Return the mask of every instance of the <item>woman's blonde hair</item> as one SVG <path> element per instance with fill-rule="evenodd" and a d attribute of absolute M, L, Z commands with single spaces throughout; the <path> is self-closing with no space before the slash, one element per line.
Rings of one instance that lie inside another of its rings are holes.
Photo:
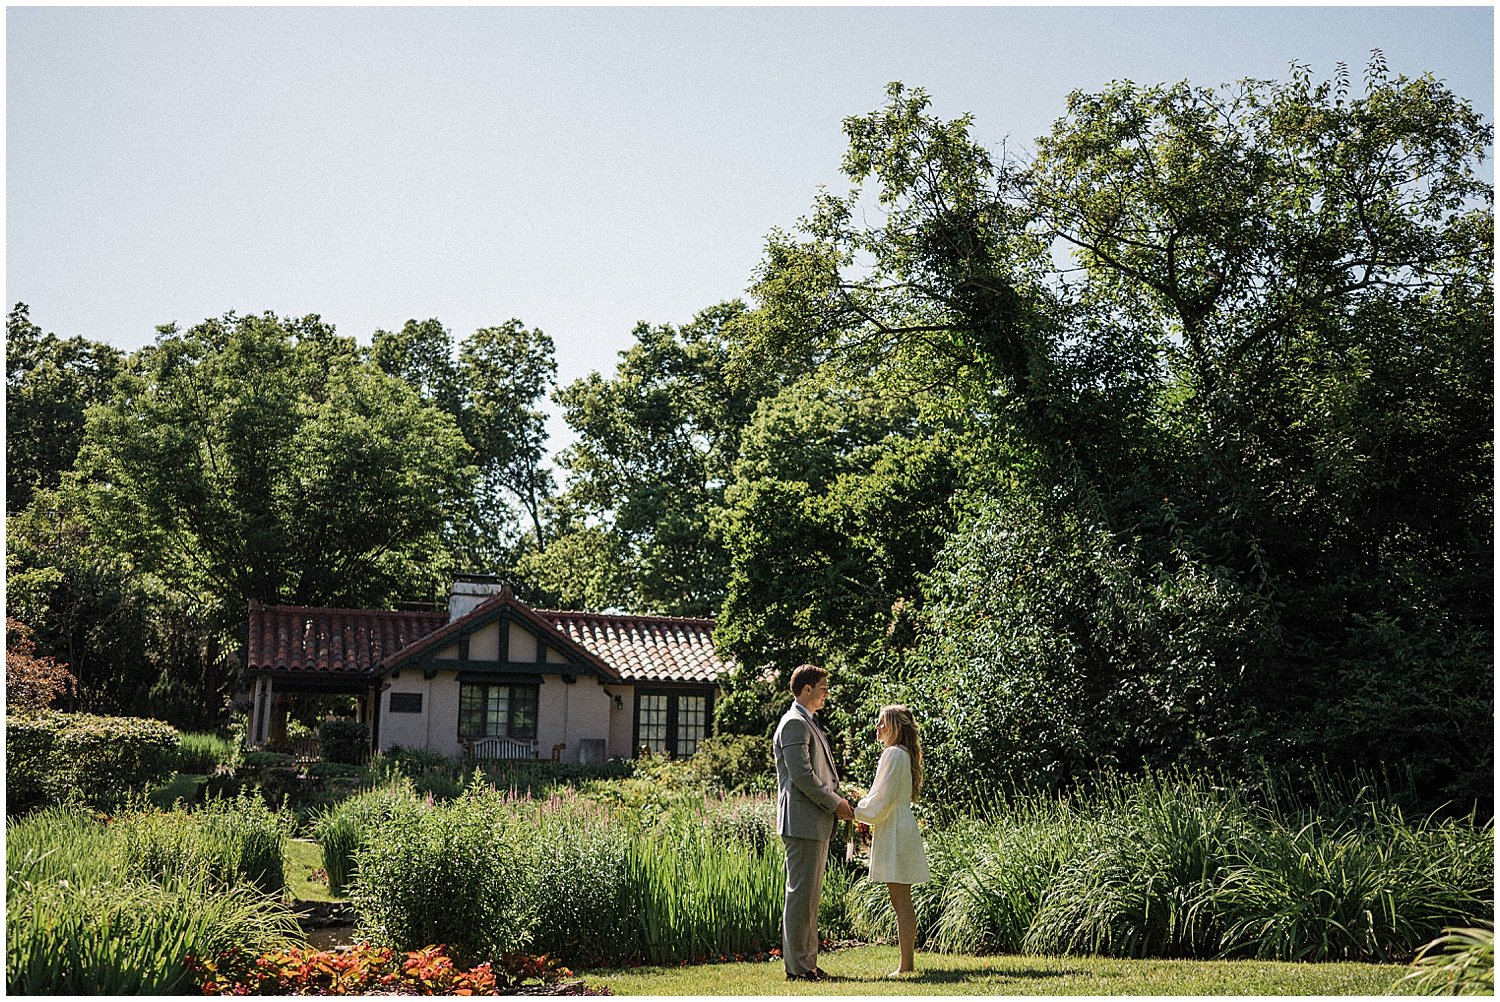
<path fill-rule="evenodd" d="M 888 729 L 893 729 L 896 736 L 896 743 L 905 748 L 910 757 L 912 778 L 912 802 L 917 801 L 923 780 L 923 756 L 918 729 L 912 712 L 906 705 L 893 704 L 882 707 L 879 716 Z"/>

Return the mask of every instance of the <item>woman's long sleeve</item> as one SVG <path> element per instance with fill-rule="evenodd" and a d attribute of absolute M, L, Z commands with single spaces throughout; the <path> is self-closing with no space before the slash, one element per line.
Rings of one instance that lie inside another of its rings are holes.
<path fill-rule="evenodd" d="M 894 806 L 898 792 L 893 781 L 898 751 L 894 746 L 882 752 L 873 785 L 868 794 L 860 800 L 855 809 L 855 820 L 874 825 L 878 824 Z"/>

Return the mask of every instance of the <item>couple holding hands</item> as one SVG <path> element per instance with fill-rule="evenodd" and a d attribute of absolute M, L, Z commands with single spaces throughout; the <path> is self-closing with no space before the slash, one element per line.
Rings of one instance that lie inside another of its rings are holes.
<path fill-rule="evenodd" d="M 839 779 L 830 744 L 814 717 L 828 699 L 828 671 L 813 665 L 801 665 L 792 674 L 790 687 L 795 699 L 776 727 L 773 748 L 777 778 L 777 828 L 787 851 L 782 953 L 788 980 L 820 981 L 828 976 L 817 964 L 819 941 L 817 919 L 834 820 L 856 820 L 871 825 L 870 879 L 886 883 L 897 921 L 901 963 L 892 976 L 914 971 L 915 918 L 910 885 L 929 881 L 930 874 L 921 837 L 911 806 L 919 793 L 922 779 L 922 752 L 912 711 L 901 705 L 884 706 L 875 720 L 875 737 L 884 747 L 870 793 L 853 805 L 838 792 Z"/>

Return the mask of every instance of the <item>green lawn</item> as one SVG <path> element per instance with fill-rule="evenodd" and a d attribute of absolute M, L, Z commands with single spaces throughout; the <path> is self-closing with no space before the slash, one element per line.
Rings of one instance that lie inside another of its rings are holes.
<path fill-rule="evenodd" d="M 983 957 L 918 953 L 919 976 L 893 981 L 884 977 L 899 961 L 895 947 L 869 946 L 821 953 L 820 963 L 835 979 L 815 984 L 785 981 L 781 961 L 700 965 L 684 967 L 595 970 L 577 972 L 591 984 L 606 984 L 615 994 L 626 995 L 1121 995 L 1385 995 L 1406 970 L 1403 966 L 1347 963 L 1308 964 L 1250 961 L 1183 961 L 1066 957 L 995 956 Z"/>
<path fill-rule="evenodd" d="M 313 872 L 323 869 L 322 849 L 315 840 L 299 839 L 287 839 L 285 851 L 285 874 L 287 886 L 294 898 L 319 901 L 344 900 L 330 895 L 326 878 L 312 879 Z"/>

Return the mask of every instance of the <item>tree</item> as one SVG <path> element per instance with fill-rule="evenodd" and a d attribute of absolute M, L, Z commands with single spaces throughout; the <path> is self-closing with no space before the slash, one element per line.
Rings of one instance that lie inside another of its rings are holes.
<path fill-rule="evenodd" d="M 66 666 L 49 657 L 38 655 L 32 632 L 22 621 L 6 616 L 6 699 L 8 711 L 46 709 L 59 697 L 69 692 L 77 682 Z"/>
<path fill-rule="evenodd" d="M 529 329 L 518 319 L 477 330 L 460 344 L 456 361 L 452 334 L 436 319 L 407 321 L 400 332 L 376 331 L 370 355 L 382 371 L 401 379 L 424 400 L 453 417 L 472 449 L 479 474 L 466 516 L 450 528 L 449 544 L 469 571 L 485 567 L 514 573 L 522 553 L 546 546 L 543 511 L 554 485 L 545 465 L 546 417 L 536 404 L 555 381 L 556 367 L 553 342 L 541 329 Z M 533 539 L 525 543 L 513 506 L 530 526 Z"/>
<path fill-rule="evenodd" d="M 1433 738 L 1479 730 L 1489 699 L 1444 700 L 1456 684 L 1487 694 L 1475 652 L 1490 648 L 1489 587 L 1462 569 L 1487 566 L 1493 311 L 1490 189 L 1474 173 L 1493 133 L 1469 106 L 1429 77 L 1390 79 L 1376 55 L 1360 96 L 1350 97 L 1346 73 L 1318 85 L 1299 67 L 1287 83 L 1250 81 L 1215 89 L 1117 84 L 1098 95 L 1078 94 L 1028 166 L 993 158 L 970 138 L 970 120 L 943 122 L 928 115 L 926 95 L 893 84 L 887 109 L 848 121 L 850 196 L 821 197 L 799 235 L 773 234 L 755 290 L 759 303 L 736 354 L 741 366 L 805 353 L 833 378 L 949 401 L 976 446 L 968 480 L 981 504 L 968 504 L 931 589 L 926 681 L 908 692 L 944 713 L 960 680 L 976 700 L 1024 676 L 1033 705 L 974 711 L 1044 721 L 1058 735 L 1079 721 L 1108 720 L 1112 748 L 1054 745 L 1063 775 L 1107 761 L 1165 761 L 1212 747 L 1221 765 L 1252 753 L 1294 761 L 1336 756 L 1353 768 L 1422 747 L 1419 782 L 1433 798 L 1488 788 L 1489 747 Z M 1071 638 L 1063 647 L 1019 645 L 1003 663 L 974 657 L 961 632 L 1026 609 L 1024 636 Z M 1154 636 L 1223 701 L 1211 719 L 1167 713 L 1181 687 L 1134 638 Z M 1026 567 L 1047 563 L 1051 591 L 1038 594 L 1029 578 L 979 587 L 996 566 Z M 1076 248 L 1077 270 L 1055 267 L 1048 250 L 1058 240 Z M 1175 608 L 1193 610 L 1208 634 L 1178 629 Z M 1369 751 L 1375 718 L 1383 711 L 1394 729 Z"/>
<path fill-rule="evenodd" d="M 124 365 L 124 353 L 105 345 L 76 337 L 64 340 L 46 333 L 30 320 L 28 305 L 18 302 L 8 316 L 6 347 L 6 449 L 7 455 L 6 510 L 9 515 L 25 509 L 39 490 L 57 486 L 62 473 L 71 467 L 83 437 L 85 410 L 109 397 L 112 381 Z"/>
<path fill-rule="evenodd" d="M 711 615 L 724 595 L 729 563 L 713 521 L 737 454 L 740 434 L 757 401 L 773 390 L 780 378 L 773 369 L 732 377 L 729 371 L 730 329 L 743 318 L 743 304 L 731 301 L 702 311 L 686 326 L 639 324 L 634 332 L 636 343 L 624 353 L 612 379 L 595 373 L 559 390 L 556 397 L 578 439 L 558 460 L 568 478 L 553 515 L 557 525 L 547 548 L 529 566 L 539 583 L 568 604 L 683 615 Z"/>
<path fill-rule="evenodd" d="M 454 518 L 474 477 L 467 448 L 451 417 L 419 400 L 404 384 L 361 361 L 356 347 L 314 316 L 285 321 L 269 314 L 208 320 L 184 334 L 165 327 L 155 343 L 134 357 L 115 401 L 90 413 L 81 470 L 94 490 L 100 516 L 118 549 L 133 555 L 183 594 L 212 594 L 219 600 L 225 626 L 240 621 L 247 600 L 330 605 L 383 605 L 441 575 L 443 526 Z"/>

